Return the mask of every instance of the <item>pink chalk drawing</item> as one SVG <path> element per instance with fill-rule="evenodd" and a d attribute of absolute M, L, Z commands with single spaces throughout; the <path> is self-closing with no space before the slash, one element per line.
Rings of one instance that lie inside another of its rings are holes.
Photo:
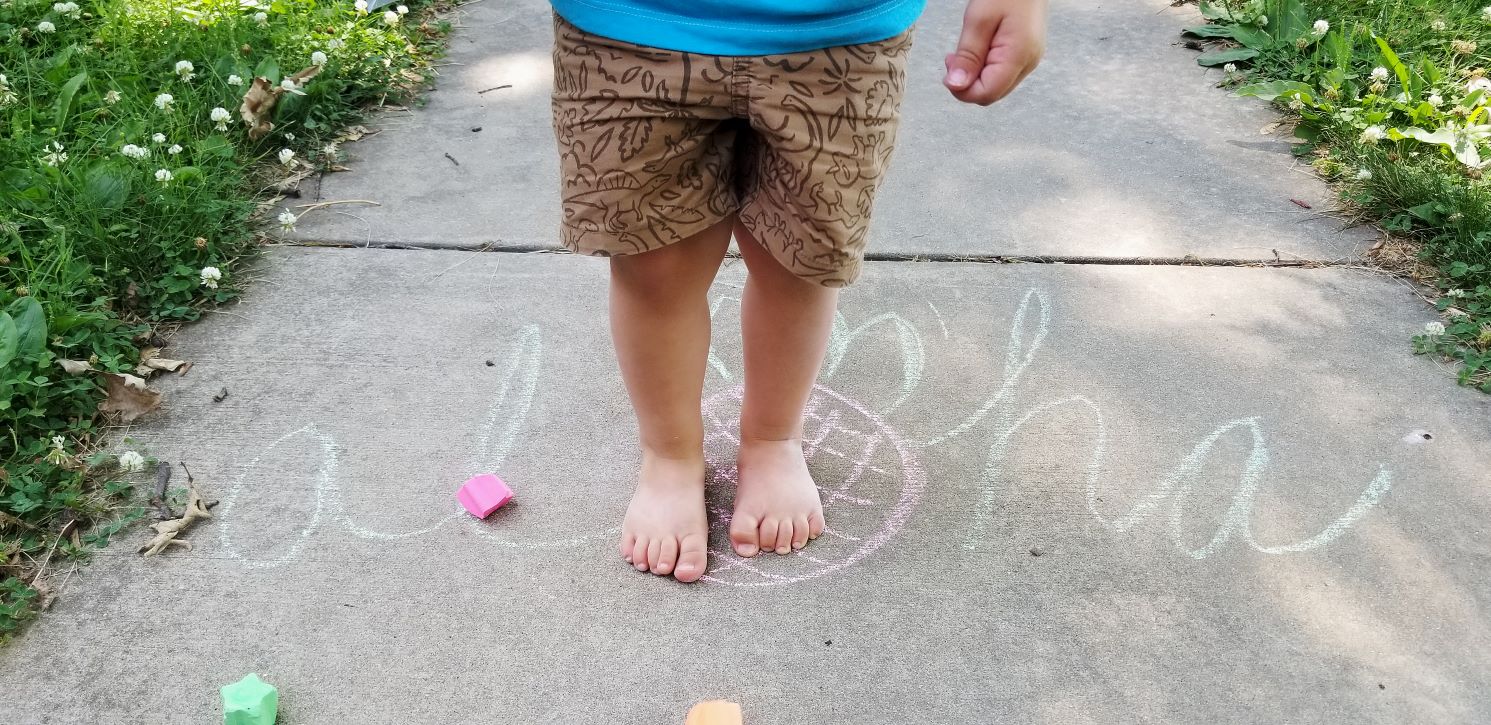
<path fill-rule="evenodd" d="M 892 428 L 866 406 L 819 384 L 809 399 L 804 422 L 804 452 L 818 484 L 829 528 L 811 546 L 787 556 L 768 554 L 745 560 L 731 550 L 728 534 L 737 476 L 735 460 L 739 412 L 743 388 L 739 385 L 708 398 L 703 405 L 706 427 L 706 451 L 710 461 L 706 503 L 711 515 L 710 549 L 711 568 L 702 579 L 711 583 L 738 586 L 764 586 L 793 583 L 822 576 L 851 565 L 878 550 L 899 531 L 919 502 L 927 479 L 913 448 Z"/>

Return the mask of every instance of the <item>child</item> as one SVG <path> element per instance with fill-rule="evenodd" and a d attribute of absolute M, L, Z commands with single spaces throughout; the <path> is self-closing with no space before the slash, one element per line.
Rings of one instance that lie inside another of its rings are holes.
<path fill-rule="evenodd" d="M 745 384 L 740 421 L 737 495 L 729 532 L 733 549 L 744 558 L 761 552 L 790 553 L 820 535 L 826 525 L 816 486 L 803 458 L 802 413 L 824 357 L 839 288 L 852 282 L 860 270 L 873 199 L 892 152 L 913 24 L 926 0 L 553 0 L 555 21 L 553 114 L 562 167 L 563 243 L 577 253 L 610 257 L 610 319 L 617 358 L 639 424 L 643 463 L 623 525 L 620 554 L 638 570 L 694 582 L 706 570 L 708 526 L 704 504 L 705 466 L 701 398 L 710 338 L 708 290 L 734 235 L 749 273 L 741 302 Z M 1008 94 L 1036 65 L 1042 52 L 1046 0 L 969 0 L 957 49 L 946 57 L 945 85 L 960 101 L 988 105 Z"/>

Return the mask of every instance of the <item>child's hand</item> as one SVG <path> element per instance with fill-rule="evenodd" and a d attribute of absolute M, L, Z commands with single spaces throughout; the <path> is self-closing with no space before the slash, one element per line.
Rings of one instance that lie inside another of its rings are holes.
<path fill-rule="evenodd" d="M 957 50 L 945 57 L 947 72 L 944 82 L 956 98 L 964 102 L 987 106 L 1006 96 L 1037 66 L 1044 50 L 1047 0 L 969 0 Z"/>

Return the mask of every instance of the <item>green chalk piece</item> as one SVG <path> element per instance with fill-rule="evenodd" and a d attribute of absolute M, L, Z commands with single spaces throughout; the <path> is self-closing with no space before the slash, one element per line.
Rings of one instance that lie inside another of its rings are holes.
<path fill-rule="evenodd" d="M 263 681 L 255 674 L 251 673 L 238 682 L 223 686 L 221 690 L 224 713 L 224 725 L 274 725 L 277 715 L 278 695 L 275 687 Z"/>

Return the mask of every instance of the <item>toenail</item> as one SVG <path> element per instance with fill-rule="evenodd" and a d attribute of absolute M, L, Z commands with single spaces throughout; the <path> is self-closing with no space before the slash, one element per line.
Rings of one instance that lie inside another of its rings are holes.
<path fill-rule="evenodd" d="M 784 555 L 788 553 L 791 549 L 788 547 L 780 547 L 776 549 L 776 553 L 780 555 Z"/>

